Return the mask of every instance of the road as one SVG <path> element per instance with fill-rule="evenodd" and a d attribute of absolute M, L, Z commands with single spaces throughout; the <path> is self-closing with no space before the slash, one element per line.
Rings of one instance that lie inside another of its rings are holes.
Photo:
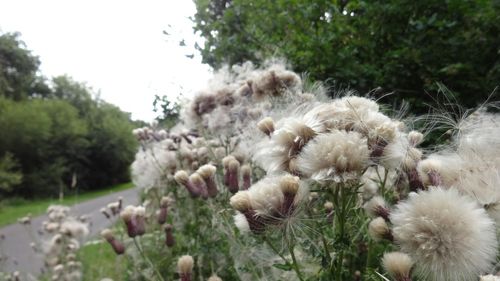
<path fill-rule="evenodd" d="M 8 258 L 5 264 L 0 264 L 0 271 L 7 272 L 12 272 L 17 271 L 34 276 L 40 274 L 43 267 L 42 255 L 35 253 L 29 244 L 36 239 L 43 241 L 46 237 L 37 233 L 42 226 L 42 222 L 48 219 L 46 215 L 42 215 L 32 219 L 31 226 L 27 227 L 18 223 L 10 225 L 0 228 L 0 234 L 4 234 L 5 238 L 0 244 L 0 256 L 7 256 Z M 70 214 L 75 216 L 88 215 L 91 220 L 91 224 L 89 238 L 95 237 L 102 229 L 113 223 L 107 219 L 100 213 L 100 209 L 108 204 L 117 200 L 119 196 L 123 197 L 123 202 L 124 206 L 131 204 L 137 204 L 139 200 L 139 191 L 136 187 L 123 191 L 114 193 L 71 206 Z"/>

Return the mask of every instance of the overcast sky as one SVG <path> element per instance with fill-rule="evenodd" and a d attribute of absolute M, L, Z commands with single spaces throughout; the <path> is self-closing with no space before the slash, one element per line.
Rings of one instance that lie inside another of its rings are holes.
<path fill-rule="evenodd" d="M 0 31 L 5 32 L 21 31 L 21 38 L 32 52 L 40 58 L 42 73 L 49 77 L 65 74 L 72 76 L 77 81 L 85 82 L 96 91 L 100 90 L 101 98 L 118 106 L 123 110 L 132 113 L 132 118 L 150 121 L 156 116 L 152 110 L 152 104 L 155 94 L 168 96 L 174 98 L 182 91 L 186 97 L 204 87 L 210 75 L 210 67 L 202 64 L 200 54 L 193 48 L 194 42 L 202 42 L 193 34 L 192 22 L 187 18 L 195 14 L 195 7 L 191 0 L 136 1 L 120 0 L 0 0 Z M 178 46 L 181 39 L 185 39 L 187 47 Z M 195 54 L 192 60 L 185 56 Z M 163 34 L 164 30 L 168 32 L 170 36 Z"/>

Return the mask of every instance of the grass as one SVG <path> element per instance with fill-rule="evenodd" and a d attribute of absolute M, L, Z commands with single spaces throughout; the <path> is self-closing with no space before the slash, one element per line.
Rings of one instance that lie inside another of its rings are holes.
<path fill-rule="evenodd" d="M 105 242 L 96 242 L 98 243 L 87 244 L 78 251 L 78 260 L 83 262 L 83 281 L 91 281 L 100 280 L 104 278 L 110 278 L 113 280 L 127 280 L 128 270 L 128 262 L 125 256 L 117 256 L 114 252 L 109 244 Z"/>
<path fill-rule="evenodd" d="M 87 192 L 80 194 L 66 194 L 63 200 L 52 198 L 48 199 L 32 200 L 15 199 L 2 203 L 0 201 L 0 227 L 16 222 L 18 218 L 25 216 L 30 213 L 33 216 L 37 216 L 43 214 L 51 204 L 67 205 L 69 206 L 116 192 L 125 190 L 133 187 L 133 183 L 125 183 L 112 186 L 108 188 L 97 191 Z"/>

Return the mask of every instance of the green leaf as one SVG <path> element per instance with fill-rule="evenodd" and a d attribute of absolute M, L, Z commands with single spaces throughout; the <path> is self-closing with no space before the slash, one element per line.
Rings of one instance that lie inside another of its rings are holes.
<path fill-rule="evenodd" d="M 286 264 L 273 264 L 273 267 L 275 267 L 284 271 L 291 271 L 292 269 L 291 265 L 288 263 Z"/>

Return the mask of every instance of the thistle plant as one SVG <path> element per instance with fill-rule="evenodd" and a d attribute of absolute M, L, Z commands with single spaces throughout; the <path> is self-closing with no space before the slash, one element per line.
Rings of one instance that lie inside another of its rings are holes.
<path fill-rule="evenodd" d="M 272 61 L 257 69 L 251 63 L 220 69 L 206 88 L 182 106 L 182 117 L 176 126 L 167 132 L 154 124 L 133 131 L 141 145 L 132 166 L 133 182 L 143 190 L 143 202 L 138 206 L 119 207 L 122 220 L 112 232 L 103 232 L 104 238 L 117 254 L 124 255 L 136 270 L 130 276 L 135 279 L 162 280 L 382 280 L 476 280 L 495 273 L 498 249 L 497 235 L 499 214 L 498 194 L 500 146 L 497 116 L 480 109 L 474 114 L 457 122 L 449 144 L 429 150 L 420 147 L 429 131 L 415 129 L 418 119 L 405 119 L 368 97 L 360 97 L 348 91 L 331 100 L 325 96 L 323 88 L 303 80 L 279 62 Z M 111 219 L 115 214 L 109 205 L 102 213 Z M 432 115 L 427 120 L 438 127 L 438 120 Z"/>

